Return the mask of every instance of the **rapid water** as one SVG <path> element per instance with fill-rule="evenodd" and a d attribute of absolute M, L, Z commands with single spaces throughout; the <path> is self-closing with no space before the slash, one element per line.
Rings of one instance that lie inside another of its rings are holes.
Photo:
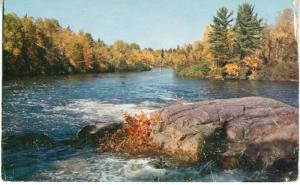
<path fill-rule="evenodd" d="M 276 99 L 294 106 L 298 106 L 298 82 L 240 81 L 195 80 L 175 77 L 171 69 L 156 69 L 148 72 L 132 73 L 96 74 L 49 77 L 34 77 L 3 81 L 3 98 L 2 137 L 13 134 L 28 132 L 41 132 L 46 134 L 57 141 L 73 138 L 77 130 L 86 125 L 103 122 L 121 121 L 123 113 L 135 114 L 141 111 L 149 113 L 178 100 L 189 102 L 220 98 L 229 98 L 251 96 L 261 96 Z M 90 147 L 80 148 L 75 148 L 65 145 L 61 145 L 51 149 L 45 148 L 17 151 L 2 151 L 2 176 L 3 180 L 24 181 L 235 181 L 268 180 L 268 174 L 261 174 L 261 172 L 248 172 L 240 170 L 223 170 L 216 168 L 213 162 L 186 167 L 173 165 L 171 161 L 169 166 L 162 169 L 155 164 L 156 158 L 137 157 L 133 159 L 124 156 L 107 153 L 100 154 Z"/>

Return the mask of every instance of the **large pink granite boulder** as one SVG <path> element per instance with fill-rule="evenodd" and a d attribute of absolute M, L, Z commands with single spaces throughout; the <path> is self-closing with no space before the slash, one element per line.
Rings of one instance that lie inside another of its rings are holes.
<path fill-rule="evenodd" d="M 161 118 L 159 123 L 152 128 L 151 136 L 155 142 L 161 146 L 163 150 L 167 153 L 175 155 L 178 159 L 189 162 L 204 161 L 210 159 L 218 159 L 223 167 L 231 169 L 243 166 L 265 168 L 276 165 L 280 160 L 285 162 L 279 164 L 297 163 L 296 154 L 298 147 L 299 130 L 298 119 L 298 109 L 278 101 L 271 99 L 259 97 L 244 97 L 246 98 L 224 99 L 188 104 L 182 104 L 178 103 L 162 109 L 158 112 Z"/>

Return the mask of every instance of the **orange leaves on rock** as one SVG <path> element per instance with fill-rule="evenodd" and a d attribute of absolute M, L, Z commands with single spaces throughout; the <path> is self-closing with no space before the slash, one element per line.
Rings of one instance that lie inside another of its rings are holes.
<path fill-rule="evenodd" d="M 124 117 L 125 121 L 123 127 L 114 133 L 106 133 L 105 137 L 100 139 L 99 146 L 100 151 L 109 151 L 126 153 L 133 154 L 139 154 L 152 151 L 158 148 L 158 145 L 155 144 L 150 137 L 151 127 L 159 121 L 158 116 L 155 115 L 149 118 L 145 113 L 141 112 L 141 113 L 134 116 L 130 116 L 129 114 L 125 114 Z"/>

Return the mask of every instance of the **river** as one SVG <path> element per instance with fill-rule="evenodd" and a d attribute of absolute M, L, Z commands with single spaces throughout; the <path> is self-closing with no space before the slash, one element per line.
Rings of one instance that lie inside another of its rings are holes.
<path fill-rule="evenodd" d="M 147 72 L 72 75 L 68 76 L 32 77 L 4 81 L 2 90 L 3 95 L 2 138 L 8 135 L 29 132 L 45 133 L 57 141 L 74 138 L 76 132 L 83 126 L 100 122 L 110 122 L 122 120 L 123 113 L 135 114 L 141 111 L 150 113 L 162 107 L 177 101 L 190 102 L 212 99 L 229 98 L 251 96 L 261 96 L 276 99 L 296 107 L 298 106 L 298 82 L 242 81 L 235 81 L 199 80 L 175 77 L 171 69 L 155 69 Z M 241 170 L 222 170 L 217 168 L 213 162 L 191 166 L 172 166 L 165 168 L 158 168 L 153 165 L 154 158 L 144 157 L 128 158 L 124 156 L 108 153 L 100 154 L 92 147 L 76 148 L 66 145 L 61 145 L 54 148 L 30 149 L 18 151 L 12 151 L 8 150 L 2 151 L 2 179 L 13 181 L 239 181 L 268 180 L 270 176 L 261 172 L 249 172 Z"/>

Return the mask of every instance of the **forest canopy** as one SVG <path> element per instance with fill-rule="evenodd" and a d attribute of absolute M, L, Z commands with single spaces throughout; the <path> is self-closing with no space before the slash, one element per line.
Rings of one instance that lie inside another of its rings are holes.
<path fill-rule="evenodd" d="M 68 27 L 62 27 L 56 19 L 50 19 L 34 18 L 29 16 L 19 17 L 13 13 L 4 14 L 3 62 L 4 77 L 11 76 L 36 75 L 50 75 L 80 73 L 91 73 L 137 71 L 149 70 L 154 67 L 173 67 L 176 75 L 195 78 L 236 79 L 292 80 L 298 80 L 298 64 L 297 41 L 294 34 L 293 11 L 289 9 L 283 10 L 278 16 L 274 25 L 270 25 L 263 21 L 255 11 L 254 6 L 248 3 L 240 4 L 234 18 L 234 12 L 224 7 L 219 8 L 210 25 L 206 26 L 202 40 L 175 48 L 154 50 L 150 48 L 143 49 L 136 43 L 127 43 L 121 40 L 115 41 L 113 45 L 108 45 L 99 39 L 95 40 L 90 34 L 81 30 L 76 33 Z"/>

